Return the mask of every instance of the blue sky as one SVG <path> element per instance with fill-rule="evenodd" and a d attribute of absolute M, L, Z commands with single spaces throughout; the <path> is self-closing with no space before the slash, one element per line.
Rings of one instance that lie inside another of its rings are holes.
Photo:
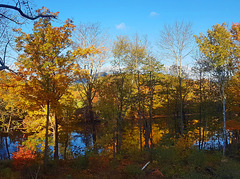
<path fill-rule="evenodd" d="M 226 22 L 230 25 L 234 22 L 240 22 L 240 16 L 239 10 L 240 4 L 240 0 L 66 0 L 40 0 L 36 2 L 38 7 L 44 6 L 48 7 L 51 11 L 60 11 L 60 19 L 64 21 L 65 19 L 69 18 L 73 19 L 76 24 L 80 22 L 100 22 L 104 28 L 108 29 L 110 34 L 126 34 L 131 35 L 135 33 L 143 34 L 147 34 L 154 37 L 158 35 L 164 24 L 170 24 L 176 21 L 180 21 L 193 22 L 194 33 L 205 32 L 214 24 Z"/>
<path fill-rule="evenodd" d="M 111 38 L 114 39 L 118 35 L 127 35 L 131 36 L 137 33 L 141 35 L 147 34 L 152 44 L 155 44 L 161 29 L 163 28 L 164 24 L 171 24 L 178 21 L 192 22 L 194 34 L 204 33 L 214 25 L 217 23 L 221 23 L 226 22 L 230 27 L 233 22 L 240 22 L 240 15 L 239 10 L 240 4 L 240 0 L 36 0 L 35 2 L 38 8 L 45 6 L 54 12 L 59 11 L 59 19 L 64 21 L 68 18 L 73 19 L 76 25 L 80 23 L 97 22 L 101 23 L 102 27 L 106 29 L 110 34 Z"/>

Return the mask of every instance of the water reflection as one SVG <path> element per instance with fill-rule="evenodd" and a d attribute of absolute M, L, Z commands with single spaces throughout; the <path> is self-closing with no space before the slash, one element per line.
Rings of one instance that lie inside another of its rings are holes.
<path fill-rule="evenodd" d="M 98 151 L 106 150 L 115 150 L 111 147 L 110 147 L 104 143 L 104 136 L 108 132 L 106 127 L 102 127 L 105 125 L 95 125 L 93 129 L 93 125 L 85 124 L 81 124 L 74 128 L 62 129 L 59 134 L 59 158 L 64 159 L 74 158 L 80 155 L 84 155 L 87 150 L 91 150 L 97 141 L 98 147 Z M 0 134 L 0 160 L 11 159 L 12 155 L 17 149 L 17 145 L 21 145 L 23 143 L 29 142 L 34 139 L 35 142 L 40 142 L 37 144 L 37 148 L 40 153 L 43 148 L 42 143 L 43 140 L 36 139 L 36 134 L 26 136 L 22 133 L 19 133 L 12 134 L 5 134 L 7 133 Z M 202 149 L 212 150 L 221 149 L 223 145 L 222 131 L 209 132 L 205 131 L 204 136 L 200 138 L 205 140 L 199 142 L 199 134 L 194 132 L 199 131 L 195 129 L 196 131 L 191 133 L 195 133 L 194 137 L 195 139 L 191 145 L 199 146 L 200 142 Z M 131 148 L 139 148 L 139 139 L 140 133 L 138 125 L 132 125 L 124 128 L 123 139 L 123 147 L 127 149 Z M 158 123 L 152 125 L 153 143 L 154 144 L 158 143 L 164 135 L 169 133 L 169 129 L 167 125 Z M 237 133 L 231 130 L 228 130 L 227 140 L 227 144 L 239 142 L 239 130 Z M 53 138 L 54 137 L 50 136 L 50 148 L 53 155 Z M 105 136 L 106 139 L 111 140 L 112 139 Z M 142 137 L 143 145 L 144 145 L 143 135 Z M 236 134 L 238 135 L 236 140 Z M 99 142 L 101 139 L 103 142 Z"/>
<path fill-rule="evenodd" d="M 69 136 L 65 136 L 65 143 L 59 143 L 60 153 L 60 158 L 73 158 L 80 155 L 84 155 L 86 149 L 92 146 L 93 144 L 92 135 L 90 134 L 87 135 L 79 132 L 73 132 L 69 134 L 67 135 Z M 23 138 L 20 138 L 14 135 L 1 134 L 0 138 L 0 159 L 3 160 L 7 159 L 11 159 L 12 155 L 13 152 L 17 151 L 17 146 L 23 143 Z M 50 146 L 50 149 L 53 153 L 53 146 Z M 39 151 L 41 151 L 41 146 L 39 143 Z M 26 141 L 24 142 L 27 142 L 27 138 Z"/>
<path fill-rule="evenodd" d="M 17 149 L 17 145 L 21 144 L 22 139 L 18 137 L 20 136 L 12 135 L 8 136 L 7 134 L 0 134 L 0 158 L 1 160 L 10 159 L 12 157 L 12 153 L 16 151 Z"/>
<path fill-rule="evenodd" d="M 89 147 L 93 146 L 93 144 L 92 135 L 85 135 L 80 133 L 74 132 L 72 132 L 71 135 L 71 149 L 74 157 L 78 156 L 79 155 L 83 155 L 85 153 L 85 149 L 89 148 Z"/>

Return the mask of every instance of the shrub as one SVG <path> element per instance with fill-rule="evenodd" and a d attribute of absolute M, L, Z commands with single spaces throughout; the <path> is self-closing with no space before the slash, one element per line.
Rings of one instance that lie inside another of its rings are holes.
<path fill-rule="evenodd" d="M 233 178 L 239 178 L 240 174 L 240 163 L 237 161 L 229 159 L 226 159 L 222 161 L 220 165 L 217 169 L 215 178 L 227 178 L 225 179 L 230 178 L 228 179 Z"/>
<path fill-rule="evenodd" d="M 196 167 L 205 167 L 207 162 L 205 151 L 202 151 L 197 149 L 193 149 L 190 153 L 188 159 L 188 163 L 193 166 Z"/>
<path fill-rule="evenodd" d="M 75 159 L 74 160 L 72 164 L 72 168 L 73 167 L 77 169 L 87 169 L 89 162 L 89 160 L 87 156 L 79 156 Z"/>
<path fill-rule="evenodd" d="M 35 151 L 32 150 L 32 147 L 28 146 L 24 145 L 26 146 L 17 146 L 17 151 L 12 153 L 13 164 L 16 169 L 21 170 L 29 167 L 34 164 L 34 163 L 36 159 L 36 155 Z"/>
<path fill-rule="evenodd" d="M 144 174 L 144 173 L 139 166 L 135 165 L 129 165 L 125 167 L 124 172 L 127 176 L 132 177 L 138 177 Z"/>
<path fill-rule="evenodd" d="M 89 165 L 89 169 L 91 169 L 91 170 L 96 172 L 100 172 L 104 171 L 109 168 L 109 166 L 110 162 L 108 157 L 103 156 L 96 154 L 91 156 L 90 156 L 88 160 L 89 160 L 88 167 Z"/>

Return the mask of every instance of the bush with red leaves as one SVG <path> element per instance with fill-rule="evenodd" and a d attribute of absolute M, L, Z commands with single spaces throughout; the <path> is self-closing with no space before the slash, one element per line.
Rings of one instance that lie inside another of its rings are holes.
<path fill-rule="evenodd" d="M 34 163 L 36 158 L 36 154 L 34 150 L 29 146 L 17 146 L 17 151 L 13 153 L 12 160 L 13 158 L 13 164 L 15 168 L 21 170 L 30 166 Z"/>

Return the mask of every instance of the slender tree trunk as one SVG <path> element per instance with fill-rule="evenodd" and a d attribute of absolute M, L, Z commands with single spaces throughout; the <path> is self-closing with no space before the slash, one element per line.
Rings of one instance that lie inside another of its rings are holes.
<path fill-rule="evenodd" d="M 97 139 L 96 134 L 96 125 L 94 121 L 92 124 L 92 137 L 93 143 L 94 151 L 97 152 L 97 149 L 95 145 L 96 143 L 96 137 Z"/>
<path fill-rule="evenodd" d="M 55 116 L 55 123 L 54 121 L 55 127 L 55 131 L 54 129 L 55 133 L 54 135 L 55 135 L 54 139 L 55 137 L 54 153 L 54 160 L 58 160 L 59 159 L 58 150 L 58 119 L 56 113 Z"/>
<path fill-rule="evenodd" d="M 116 139 L 115 130 L 113 133 L 113 157 L 115 161 L 116 155 L 116 144 L 115 146 Z"/>
<path fill-rule="evenodd" d="M 201 138 L 202 132 L 201 134 L 202 120 L 202 73 L 200 70 L 200 101 L 199 116 L 199 125 L 200 123 L 199 130 L 199 149 L 201 149 Z"/>
<path fill-rule="evenodd" d="M 89 109 L 89 116 L 91 123 L 94 123 L 94 116 L 92 104 L 92 102 L 90 99 L 89 104 L 88 109 L 89 107 L 88 111 Z"/>
<path fill-rule="evenodd" d="M 183 122 L 183 105 L 182 90 L 182 79 L 180 75 L 179 77 L 179 88 L 180 102 L 180 119 L 181 125 L 180 123 L 181 127 L 180 125 L 181 129 L 180 133 L 182 137 L 183 135 L 183 131 L 184 127 Z"/>
<path fill-rule="evenodd" d="M 223 120 L 224 124 L 223 131 L 223 141 L 224 139 L 223 144 L 223 156 L 225 156 L 226 141 L 226 124 L 225 109 L 225 94 L 224 87 L 225 89 L 224 85 L 225 85 L 223 81 L 222 88 L 222 92 L 223 102 L 222 100 L 223 104 Z"/>
<path fill-rule="evenodd" d="M 46 125 L 45 139 L 45 143 L 44 158 L 44 165 L 46 166 L 48 162 L 48 135 L 49 121 L 49 112 L 50 108 L 49 110 L 50 106 L 50 102 L 48 99 L 47 104 L 47 110 Z"/>
<path fill-rule="evenodd" d="M 206 105 L 205 103 L 206 101 L 205 88 L 203 83 L 202 90 L 202 97 L 204 101 L 203 100 L 202 107 L 202 112 L 203 120 L 202 122 L 203 126 L 202 139 L 201 148 L 203 148 L 205 140 L 205 136 L 206 124 L 207 123 L 206 118 Z"/>
<path fill-rule="evenodd" d="M 88 113 L 90 121 L 92 124 L 94 121 L 94 116 L 93 110 L 93 106 L 92 102 L 93 104 L 92 97 L 92 86 L 90 83 L 88 86 L 87 97 L 88 109 Z"/>
<path fill-rule="evenodd" d="M 12 115 L 10 113 L 10 117 L 7 129 L 7 133 L 8 133 L 10 128 L 12 119 Z"/>
<path fill-rule="evenodd" d="M 178 102 L 177 97 L 176 95 L 176 100 L 174 114 L 174 122 L 175 136 L 178 137 L 180 132 L 179 127 L 179 123 L 178 118 L 179 120 L 179 114 L 178 109 L 179 111 L 179 107 L 178 104 L 179 106 Z"/>
<path fill-rule="evenodd" d="M 120 94 L 120 107 L 117 120 L 117 153 L 119 154 L 121 150 L 122 140 L 122 130 L 123 114 L 123 88 L 124 83 L 124 79 L 123 75 L 121 79 Z"/>
<path fill-rule="evenodd" d="M 120 119 L 120 115 L 122 114 L 119 114 L 117 120 L 117 152 L 119 155 L 121 148 L 121 125 L 120 122 L 121 124 Z"/>
<path fill-rule="evenodd" d="M 152 72 L 150 72 L 150 103 L 149 116 L 150 120 L 149 118 L 150 132 L 149 130 L 150 134 L 150 161 L 152 161 L 153 151 L 153 140 L 152 131 L 153 111 L 153 86 L 152 82 L 153 84 L 152 77 Z"/>
<path fill-rule="evenodd" d="M 138 111 L 139 123 L 140 137 L 140 148 L 142 152 L 142 126 L 141 111 L 141 104 L 140 89 L 140 75 L 138 70 L 138 80 L 137 84 L 138 88 Z"/>
<path fill-rule="evenodd" d="M 63 157 L 65 161 L 67 157 L 66 155 L 67 153 L 68 141 L 68 132 L 66 138 L 65 143 L 64 150 L 64 154 Z"/>

